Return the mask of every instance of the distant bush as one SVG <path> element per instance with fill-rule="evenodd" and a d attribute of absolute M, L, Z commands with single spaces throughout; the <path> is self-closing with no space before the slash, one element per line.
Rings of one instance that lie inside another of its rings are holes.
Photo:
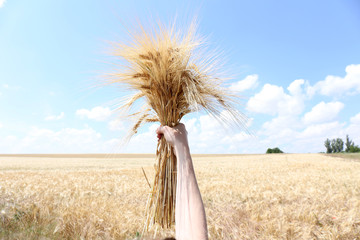
<path fill-rule="evenodd" d="M 274 148 L 268 148 L 266 152 L 267 154 L 272 153 L 283 153 L 282 149 L 281 151 L 278 147 Z"/>
<path fill-rule="evenodd" d="M 349 152 L 353 153 L 358 152 L 360 152 L 360 147 L 356 145 L 357 146 L 353 145 L 351 146 L 350 147 Z"/>

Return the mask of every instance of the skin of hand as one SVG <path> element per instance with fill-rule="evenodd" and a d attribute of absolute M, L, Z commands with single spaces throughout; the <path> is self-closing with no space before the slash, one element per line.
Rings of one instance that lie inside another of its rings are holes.
<path fill-rule="evenodd" d="M 180 145 L 184 145 L 188 146 L 187 133 L 186 129 L 184 124 L 181 123 L 174 127 L 164 126 L 160 126 L 156 131 L 158 140 L 159 139 L 160 140 L 162 136 L 164 136 L 167 142 L 171 144 L 175 149 L 175 153 L 178 158 L 176 150 Z"/>
<path fill-rule="evenodd" d="M 167 142 L 171 144 L 174 148 L 175 154 L 177 158 L 177 176 L 176 199 L 175 213 L 176 235 L 176 240 L 197 240 L 208 239 L 207 225 L 205 211 L 200 192 L 197 182 L 190 153 L 185 125 L 181 123 L 174 127 L 160 126 L 156 132 L 159 140 L 163 135 Z"/>

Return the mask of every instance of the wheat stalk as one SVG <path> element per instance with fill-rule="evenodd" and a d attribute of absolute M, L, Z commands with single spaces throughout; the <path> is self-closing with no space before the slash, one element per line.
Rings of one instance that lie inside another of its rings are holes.
<path fill-rule="evenodd" d="M 136 118 L 135 122 L 131 130 L 130 138 L 145 122 L 160 122 L 161 125 L 176 126 L 186 114 L 200 110 L 204 110 L 222 122 L 227 124 L 232 123 L 243 124 L 244 116 L 233 107 L 234 97 L 226 88 L 222 87 L 224 79 L 218 76 L 219 65 L 214 56 L 206 57 L 201 51 L 204 41 L 196 34 L 196 24 L 192 23 L 186 31 L 175 30 L 175 23 L 168 28 L 160 23 L 149 32 L 140 25 L 140 33 L 132 34 L 132 40 L 128 43 L 114 43 L 113 55 L 119 58 L 126 63 L 115 72 L 110 75 L 109 83 L 123 85 L 136 92 L 119 109 L 127 111 L 127 115 Z M 155 177 L 147 204 L 146 229 L 150 228 L 155 222 L 164 227 L 171 227 L 175 217 L 176 181 L 176 159 L 173 148 L 162 138 L 157 144 Z M 134 104 L 142 99 L 146 100 L 140 110 L 133 110 Z M 225 110 L 228 114 L 222 114 Z"/>

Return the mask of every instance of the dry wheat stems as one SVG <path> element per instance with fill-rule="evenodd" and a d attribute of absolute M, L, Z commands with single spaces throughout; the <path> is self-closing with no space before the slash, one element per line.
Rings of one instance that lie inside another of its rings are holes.
<path fill-rule="evenodd" d="M 169 27 L 159 24 L 149 32 L 140 26 L 140 33 L 132 34 L 132 41 L 128 43 L 115 43 L 113 55 L 119 58 L 126 63 L 114 73 L 110 75 L 110 83 L 123 84 L 128 88 L 135 91 L 134 95 L 128 98 L 119 109 L 125 110 L 128 116 L 136 119 L 131 131 L 133 135 L 142 124 L 149 122 L 158 122 L 162 125 L 176 126 L 186 114 L 196 111 L 203 110 L 225 123 L 243 123 L 244 117 L 232 106 L 234 97 L 228 90 L 222 87 L 223 79 L 217 76 L 219 66 L 214 56 L 207 57 L 199 51 L 203 45 L 203 41 L 195 34 L 195 24 L 191 24 L 187 30 L 175 29 L 175 24 Z M 162 139 L 157 143 L 155 177 L 149 197 L 147 206 L 146 223 L 147 228 L 151 227 L 155 222 L 164 227 L 171 227 L 174 220 L 176 185 L 176 159 L 173 148 Z M 138 102 L 143 103 L 140 110 L 135 110 Z"/>

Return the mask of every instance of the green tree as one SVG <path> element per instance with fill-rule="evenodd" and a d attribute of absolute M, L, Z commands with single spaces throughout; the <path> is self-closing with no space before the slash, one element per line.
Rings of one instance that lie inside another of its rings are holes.
<path fill-rule="evenodd" d="M 326 148 L 326 153 L 332 153 L 332 149 L 330 140 L 328 139 L 326 139 L 324 143 L 324 145 Z"/>
<path fill-rule="evenodd" d="M 331 142 L 331 148 L 333 153 L 336 153 L 337 151 L 337 146 L 336 139 L 332 139 Z"/>
<path fill-rule="evenodd" d="M 352 146 L 354 146 L 354 142 L 351 140 L 350 140 L 348 135 L 346 135 L 346 139 L 345 146 L 346 147 L 345 150 L 346 152 L 350 152 L 351 145 Z"/>
<path fill-rule="evenodd" d="M 270 149 L 272 148 L 268 148 L 266 152 L 267 154 L 272 153 L 282 153 L 284 152 L 277 147 L 274 148 Z"/>
<path fill-rule="evenodd" d="M 273 153 L 272 149 L 270 148 L 268 148 L 266 152 L 266 154 L 268 154 Z"/>
<path fill-rule="evenodd" d="M 342 152 L 343 151 L 344 143 L 342 139 L 341 138 L 337 138 L 336 140 L 336 144 L 337 152 Z"/>
<path fill-rule="evenodd" d="M 284 152 L 277 147 L 273 149 L 273 153 L 282 153 Z"/>

